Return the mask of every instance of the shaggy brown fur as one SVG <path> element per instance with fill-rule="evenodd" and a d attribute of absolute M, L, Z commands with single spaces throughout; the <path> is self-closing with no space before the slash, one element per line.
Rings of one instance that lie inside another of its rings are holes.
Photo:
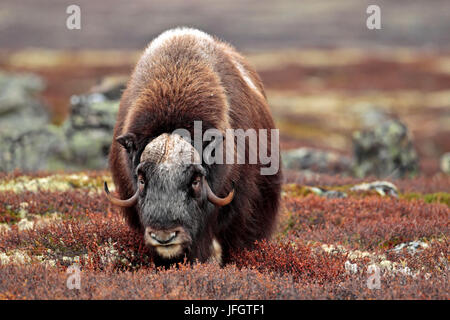
<path fill-rule="evenodd" d="M 174 129 L 185 128 L 193 133 L 194 120 L 202 120 L 202 129 L 216 128 L 225 133 L 226 128 L 243 129 L 273 129 L 274 125 L 265 96 L 262 82 L 257 74 L 234 48 L 214 38 L 208 41 L 186 31 L 185 33 L 175 34 L 151 49 L 147 49 L 137 64 L 121 100 L 109 161 L 115 185 L 121 198 L 126 199 L 132 196 L 136 189 L 136 181 L 132 171 L 135 167 L 129 159 L 126 150 L 114 140 L 123 133 L 134 133 L 138 139 L 137 148 L 141 151 L 149 141 L 163 133 L 171 133 Z M 256 240 L 268 237 L 272 230 L 279 204 L 281 179 L 281 169 L 277 174 L 266 176 L 260 174 L 261 164 L 212 165 L 208 167 L 208 180 L 212 189 L 222 198 L 235 186 L 235 197 L 229 206 L 217 207 L 212 219 L 207 220 L 211 225 L 207 227 L 209 236 L 201 247 L 206 251 L 214 236 L 222 247 L 224 261 L 228 259 L 230 249 L 251 246 Z M 122 208 L 125 216 L 132 227 L 137 228 L 141 227 L 136 208 Z M 268 136 L 268 154 L 270 154 L 270 130 Z M 208 256 L 210 252 L 198 255 Z"/>

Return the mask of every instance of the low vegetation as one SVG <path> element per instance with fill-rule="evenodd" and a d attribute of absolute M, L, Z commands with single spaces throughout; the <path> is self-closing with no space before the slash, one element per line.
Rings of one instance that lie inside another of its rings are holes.
<path fill-rule="evenodd" d="M 232 263 L 222 268 L 213 262 L 201 264 L 182 264 L 166 269 L 156 269 L 148 256 L 140 235 L 130 230 L 101 192 L 101 181 L 109 178 L 105 172 L 90 172 L 52 175 L 43 173 L 28 175 L 17 172 L 0 177 L 0 298 L 7 299 L 191 299 L 448 299 L 449 229 L 449 213 L 448 194 L 450 179 L 444 176 L 429 178 L 420 177 L 421 189 L 416 191 L 411 185 L 414 180 L 393 181 L 399 186 L 399 199 L 370 192 L 359 193 L 349 191 L 351 185 L 361 181 L 349 178 L 314 177 L 314 181 L 303 180 L 302 184 L 292 183 L 284 185 L 283 204 L 276 231 L 271 240 L 256 242 L 253 248 L 232 252 Z M 326 188 L 347 192 L 347 198 L 331 199 L 314 194 L 306 186 L 314 182 Z M 70 290 L 67 286 L 68 268 L 75 264 L 81 267 L 81 288 Z M 367 280 L 376 275 L 368 268 L 375 265 L 380 275 L 380 288 L 368 288 Z M 432 179 L 439 182 L 441 190 L 426 187 Z"/>

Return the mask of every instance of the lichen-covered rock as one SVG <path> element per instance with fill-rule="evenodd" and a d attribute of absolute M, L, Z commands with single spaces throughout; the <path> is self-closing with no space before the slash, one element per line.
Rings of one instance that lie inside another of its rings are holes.
<path fill-rule="evenodd" d="M 403 243 L 396 245 L 393 249 L 389 250 L 394 252 L 399 253 L 405 248 L 409 253 L 413 255 L 425 249 L 429 248 L 429 244 L 425 242 L 417 240 L 418 241 L 412 241 L 407 243 Z"/>
<path fill-rule="evenodd" d="M 0 72 L 0 171 L 9 171 L 19 168 L 23 170 L 30 170 L 48 169 L 60 147 L 63 136 L 61 130 L 55 126 L 49 124 L 49 118 L 46 109 L 38 97 L 38 94 L 44 89 L 45 85 L 42 79 L 35 75 L 31 74 L 9 74 Z"/>
<path fill-rule="evenodd" d="M 0 118 L 9 113 L 16 114 L 25 109 L 35 115 L 41 111 L 40 102 L 35 99 L 35 94 L 43 90 L 45 86 L 45 84 L 41 78 L 32 74 L 11 74 L 0 72 Z"/>
<path fill-rule="evenodd" d="M 106 130 L 111 132 L 113 130 L 119 105 L 119 100 L 110 100 L 104 95 L 100 93 L 92 93 L 94 94 L 80 95 L 75 95 L 71 97 L 71 113 L 69 118 L 70 128 L 73 132 L 93 129 L 94 130 Z"/>
<path fill-rule="evenodd" d="M 29 171 L 55 169 L 64 169 L 64 164 L 60 163 L 58 155 L 61 151 L 64 145 L 64 136 L 61 128 L 50 124 L 42 124 L 41 128 L 33 128 L 33 125 L 19 129 L 16 131 L 10 131 L 8 135 L 0 134 L 0 171 L 10 171 L 19 168 L 25 171 Z"/>
<path fill-rule="evenodd" d="M 71 97 L 71 112 L 70 116 L 63 126 L 66 137 L 66 144 L 64 150 L 60 155 L 62 159 L 72 167 L 78 169 L 101 169 L 107 167 L 107 158 L 113 134 L 113 132 L 122 92 L 125 87 L 127 78 L 122 76 L 110 76 L 102 79 L 100 83 L 91 89 L 89 93 L 81 95 L 75 95 Z"/>
<path fill-rule="evenodd" d="M 450 174 L 450 152 L 446 152 L 441 158 L 440 163 L 440 167 L 443 172 L 447 174 Z"/>
<path fill-rule="evenodd" d="M 314 193 L 320 196 L 323 196 L 330 199 L 340 199 L 348 197 L 346 196 L 348 195 L 344 192 L 336 190 L 328 190 L 318 187 L 309 187 L 310 190 Z"/>
<path fill-rule="evenodd" d="M 284 168 L 294 170 L 307 170 L 324 173 L 348 173 L 351 166 L 351 159 L 333 152 L 326 151 L 310 148 L 299 148 L 282 152 L 282 160 Z"/>
<path fill-rule="evenodd" d="M 120 95 L 125 83 L 124 78 L 116 78 L 102 82 L 88 94 L 71 97 L 71 114 L 62 126 L 51 125 L 46 109 L 37 96 L 45 86 L 43 81 L 38 76 L 30 74 L 10 74 L 0 73 L 0 171 L 11 171 L 17 168 L 27 171 L 42 170 L 87 169 L 97 169 L 106 168 L 109 149 L 119 103 Z"/>
<path fill-rule="evenodd" d="M 397 178 L 418 173 L 418 156 L 412 144 L 411 138 L 405 125 L 397 120 L 388 120 L 383 122 L 379 125 L 369 129 L 355 132 L 353 136 L 354 162 L 353 171 L 356 176 L 361 177 L 372 175 L 379 177 L 388 177 Z"/>
<path fill-rule="evenodd" d="M 112 94 L 98 93 L 85 94 L 87 95 L 72 96 L 71 101 L 71 113 L 69 118 L 63 126 L 67 138 L 65 150 L 60 154 L 62 158 L 74 168 L 80 168 L 97 169 L 106 168 L 107 164 L 107 158 L 110 146 L 119 105 L 119 100 L 111 100 L 107 97 L 116 97 Z"/>
<path fill-rule="evenodd" d="M 392 196 L 398 198 L 398 190 L 396 186 L 394 184 L 387 181 L 373 181 L 375 182 L 367 183 L 362 183 L 354 186 L 349 190 L 354 191 L 369 191 L 373 190 L 380 194 L 380 195 L 385 196 L 387 195 Z"/>

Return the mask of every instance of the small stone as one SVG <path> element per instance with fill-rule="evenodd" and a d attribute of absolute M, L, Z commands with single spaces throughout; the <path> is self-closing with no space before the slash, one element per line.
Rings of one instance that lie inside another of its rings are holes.
<path fill-rule="evenodd" d="M 34 226 L 34 222 L 29 220 L 25 218 L 22 218 L 17 224 L 19 232 L 20 231 L 29 230 L 33 228 Z"/>
<path fill-rule="evenodd" d="M 413 255 L 429 247 L 428 243 L 421 241 L 410 241 L 412 242 L 398 244 L 398 245 L 391 249 L 391 251 L 393 251 L 397 253 L 401 253 L 404 248 L 411 254 Z"/>
<path fill-rule="evenodd" d="M 345 156 L 333 152 L 310 148 L 299 148 L 292 150 L 284 151 L 281 156 L 284 168 L 294 170 L 309 170 L 314 172 L 329 173 L 344 173 L 348 172 L 351 166 L 351 159 Z"/>
<path fill-rule="evenodd" d="M 373 190 L 383 196 L 387 196 L 385 195 L 392 196 L 398 198 L 398 190 L 396 186 L 392 183 L 387 181 L 376 181 L 374 182 L 368 183 L 364 183 L 353 186 L 350 190 L 353 191 L 368 191 Z"/>
<path fill-rule="evenodd" d="M 387 270 L 391 270 L 393 266 L 392 267 L 392 262 L 388 260 L 384 260 L 379 263 L 379 264 L 381 268 Z"/>
<path fill-rule="evenodd" d="M 443 155 L 442 156 L 440 162 L 440 167 L 443 172 L 447 174 L 450 174 L 450 152 L 448 152 Z"/>
<path fill-rule="evenodd" d="M 347 196 L 348 195 L 344 192 L 333 190 L 327 190 L 322 188 L 316 187 L 309 187 L 309 189 L 317 195 L 326 197 L 330 199 L 346 198 Z"/>

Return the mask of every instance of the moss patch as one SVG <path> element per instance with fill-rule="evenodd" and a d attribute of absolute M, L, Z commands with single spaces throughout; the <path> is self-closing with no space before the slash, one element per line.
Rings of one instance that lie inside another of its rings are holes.
<path fill-rule="evenodd" d="M 33 191 L 33 192 L 41 190 L 52 191 L 66 191 L 74 189 L 84 188 L 101 189 L 105 180 L 108 184 L 112 186 L 112 181 L 111 177 L 107 175 L 101 176 L 96 176 L 92 177 L 81 173 L 79 174 L 58 174 L 50 176 L 37 178 L 26 176 L 21 176 L 16 178 L 1 180 L 0 183 L 0 192 L 12 191 L 18 193 L 25 191 Z"/>
<path fill-rule="evenodd" d="M 449 193 L 441 192 L 436 192 L 438 193 L 424 194 L 416 193 L 412 193 L 402 194 L 400 197 L 404 199 L 410 200 L 417 199 L 421 199 L 427 203 L 441 203 L 450 206 L 450 195 Z"/>

